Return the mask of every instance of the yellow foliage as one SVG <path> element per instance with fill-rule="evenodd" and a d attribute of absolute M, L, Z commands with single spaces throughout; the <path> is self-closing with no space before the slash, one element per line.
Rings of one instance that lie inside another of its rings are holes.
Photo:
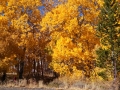
<path fill-rule="evenodd" d="M 62 76 L 63 75 L 67 75 L 74 79 L 82 78 L 87 73 L 91 72 L 91 68 L 92 70 L 94 66 L 93 60 L 94 62 L 95 56 L 95 47 L 99 44 L 99 40 L 95 35 L 96 32 L 95 29 L 97 23 L 97 19 L 99 12 L 99 6 L 102 6 L 103 2 L 99 0 L 69 0 L 63 3 L 59 4 L 49 11 L 43 11 L 47 13 L 42 17 L 40 11 L 37 7 L 41 6 L 41 1 L 39 0 L 0 0 L 0 13 L 4 13 L 2 14 L 4 15 L 0 14 L 0 33 L 0 39 L 2 36 L 2 40 L 0 43 L 0 52 L 5 54 L 2 57 L 0 62 L 0 68 L 3 67 L 9 67 L 13 64 L 15 64 L 15 57 L 18 57 L 19 61 L 21 57 L 27 61 L 29 65 L 25 67 L 31 67 L 32 69 L 32 62 L 28 62 L 29 58 L 30 59 L 35 60 L 36 58 L 41 59 L 39 58 L 45 57 L 44 59 L 46 60 L 46 52 L 49 52 L 44 48 L 48 46 L 52 50 L 51 54 L 52 58 L 51 67 Z M 5 43 L 1 42 L 4 41 Z M 99 3 L 97 4 L 94 3 Z M 12 46 L 11 48 L 9 47 Z"/>
<path fill-rule="evenodd" d="M 51 65 L 55 71 L 59 73 L 64 75 L 67 74 L 75 74 L 79 76 L 82 74 L 80 72 L 84 70 L 82 69 L 86 69 L 86 73 L 91 72 L 89 68 L 93 68 L 89 62 L 93 62 L 93 59 L 95 59 L 95 50 L 96 45 L 99 45 L 99 40 L 95 35 L 95 26 L 97 21 L 95 20 L 98 16 L 99 12 L 98 10 L 99 6 L 98 6 L 93 3 L 97 1 L 90 2 L 92 1 L 88 0 L 68 0 L 68 2 L 59 5 L 55 8 L 53 9 L 44 16 L 44 18 L 42 18 L 42 22 L 39 24 L 42 26 L 42 30 L 40 31 L 44 32 L 49 30 L 50 34 L 51 32 L 51 37 L 52 39 L 49 45 L 50 45 L 51 48 L 53 52 L 52 55 L 52 60 L 53 58 Z M 82 13 L 80 12 L 79 11 L 79 6 L 82 6 Z M 77 69 L 71 67 L 76 66 Z M 86 7 L 90 9 L 85 9 Z M 93 24 L 94 24 L 94 26 L 90 25 Z M 75 70 L 77 71 L 74 72 L 74 70 Z M 66 67 L 66 69 L 63 68 Z M 80 68 L 82 67 L 84 68 Z M 83 74 L 85 75 L 85 73 Z"/>
<path fill-rule="evenodd" d="M 37 29 L 39 29 L 38 24 L 40 23 L 41 17 L 40 11 L 38 9 L 39 6 L 41 6 L 41 1 L 39 0 L 5 0 L 0 0 L 0 68 L 1 72 L 4 68 L 4 70 L 8 70 L 8 68 L 15 65 L 17 61 L 21 60 L 21 56 L 24 60 L 25 53 L 27 53 L 23 50 L 25 49 L 30 52 L 30 50 L 32 51 L 35 46 L 39 36 L 37 35 L 37 37 L 38 38 L 34 39 L 36 35 L 36 32 L 35 33 L 32 31 L 35 31 L 37 27 Z M 32 12 L 30 15 L 29 12 L 32 11 Z M 17 57 L 17 60 L 14 59 Z M 27 54 L 29 55 L 28 51 Z M 35 34 L 33 36 L 33 33 Z M 16 55 L 16 57 L 13 56 Z M 31 25 L 32 24 L 34 25 Z M 38 34 L 39 32 L 37 33 Z"/>
<path fill-rule="evenodd" d="M 98 4 L 102 7 L 104 3 L 104 0 L 98 0 Z"/>
<path fill-rule="evenodd" d="M 95 67 L 93 71 L 92 71 L 90 79 L 93 81 L 97 81 L 95 80 L 100 81 L 104 81 L 105 79 L 109 80 L 113 80 L 113 77 L 111 71 L 109 71 L 105 68 L 101 68 L 97 67 L 96 68 Z M 102 73 L 106 75 L 106 78 L 103 78 L 104 76 L 103 77 L 98 74 L 101 73 Z"/>

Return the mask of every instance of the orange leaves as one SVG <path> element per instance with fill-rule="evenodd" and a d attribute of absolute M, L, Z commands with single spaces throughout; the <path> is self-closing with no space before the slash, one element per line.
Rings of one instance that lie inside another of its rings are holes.
<path fill-rule="evenodd" d="M 22 5 L 26 10 L 27 7 L 31 8 L 31 9 L 41 5 L 41 4 L 40 0 L 33 0 L 35 1 L 31 0 L 19 0 L 19 4 Z"/>
<path fill-rule="evenodd" d="M 0 16 L 0 25 L 7 25 L 8 23 L 8 18 L 5 16 Z"/>
<path fill-rule="evenodd" d="M 0 5 L 0 13 L 2 13 L 5 8 L 3 5 Z"/>
<path fill-rule="evenodd" d="M 68 31 L 70 33 L 74 32 L 73 31 L 73 29 L 75 33 L 76 32 L 77 34 L 77 30 L 79 26 L 78 27 L 78 23 L 77 18 L 74 18 L 72 19 L 68 22 L 66 24 L 64 29 Z"/>
<path fill-rule="evenodd" d="M 18 2 L 15 0 L 9 0 L 8 5 L 8 7 L 10 7 L 16 4 Z"/>
<path fill-rule="evenodd" d="M 12 20 L 12 25 L 17 29 L 23 30 L 25 32 L 28 27 L 28 23 L 27 22 L 28 21 L 28 15 L 27 14 L 22 15 L 18 20 Z M 25 31 L 24 30 L 25 30 Z"/>
<path fill-rule="evenodd" d="M 52 30 L 52 31 L 57 29 L 58 28 L 62 26 L 63 29 L 63 27 L 67 27 L 67 24 L 68 26 L 70 22 L 68 21 L 71 20 L 74 16 L 75 18 L 78 14 L 77 10 L 77 6 L 76 5 L 70 6 L 69 6 L 68 2 L 67 4 L 62 4 L 57 7 L 50 12 L 48 12 L 44 18 L 42 20 L 41 25 L 43 28 L 42 29 L 43 31 L 47 29 L 47 28 L 51 28 L 49 29 Z M 63 23 L 66 22 L 66 25 Z"/>
<path fill-rule="evenodd" d="M 98 0 L 98 4 L 100 5 L 101 8 L 103 6 L 104 2 L 103 0 Z"/>
<path fill-rule="evenodd" d="M 83 4 L 85 0 L 73 0 L 75 1 L 71 0 L 68 0 L 68 3 L 71 5 L 79 5 Z"/>
<path fill-rule="evenodd" d="M 45 16 L 41 17 L 41 14 L 39 9 L 38 8 L 41 4 L 42 3 L 38 0 L 18 0 L 20 1 L 14 0 L 9 0 L 8 2 L 8 6 L 5 6 L 4 13 L 6 17 L 4 17 L 0 16 L 0 23 L 6 24 L 7 26 L 7 21 L 9 21 L 9 24 L 6 32 L 4 33 L 9 33 L 9 39 L 8 43 L 13 43 L 13 48 L 14 47 L 16 47 L 16 50 L 10 49 L 13 53 L 20 50 L 23 54 L 19 53 L 19 55 L 24 57 L 25 55 L 27 56 L 32 60 L 37 58 L 41 59 L 42 58 L 46 59 L 48 51 L 44 49 L 48 48 L 52 51 L 50 53 L 52 57 L 51 67 L 52 66 L 55 71 L 60 73 L 62 75 L 68 74 L 70 75 L 73 73 L 77 76 L 81 75 L 82 71 L 84 71 L 84 68 L 88 69 L 89 69 L 89 65 L 88 61 L 92 61 L 94 58 L 93 52 L 95 47 L 98 43 L 99 41 L 95 36 L 95 30 L 94 28 L 96 24 L 97 16 L 99 11 L 98 10 L 97 3 L 94 7 L 94 0 L 82 0 L 69 0 L 65 2 L 60 4 L 58 2 L 58 6 L 54 7 L 51 11 L 48 12 L 44 11 L 46 12 Z M 1 12 L 3 9 L 2 5 L 1 4 L 0 8 Z M 25 52 L 22 52 L 24 48 L 25 48 Z M 78 68 L 78 66 L 83 67 L 83 68 Z M 27 59 L 26 58 L 26 62 L 31 63 L 27 61 Z M 15 43 L 16 46 L 14 46 Z"/>
<path fill-rule="evenodd" d="M 94 2 L 92 2 L 84 0 L 69 0 L 66 3 L 59 5 L 50 12 L 46 13 L 45 17 L 43 18 L 41 23 L 42 29 L 43 32 L 49 30 L 50 33 L 51 31 L 51 38 L 50 47 L 51 47 L 53 51 L 52 56 L 53 59 L 51 65 L 55 71 L 60 73 L 61 74 L 65 71 L 69 73 L 72 73 L 73 69 L 71 68 L 75 65 L 79 65 L 88 70 L 89 72 L 89 63 L 86 62 L 91 61 L 95 58 L 92 52 L 95 52 L 94 49 L 97 44 L 99 44 L 99 40 L 95 35 L 95 30 L 94 26 L 96 25 L 96 21 L 95 21 L 99 12 L 97 9 L 98 9 L 96 5 L 94 5 Z M 63 67 L 67 65 L 66 70 L 63 70 Z M 79 12 L 79 6 L 81 6 L 81 12 Z M 79 15 L 79 13 L 82 13 L 82 15 Z M 59 67 L 59 71 L 58 69 Z"/>
<path fill-rule="evenodd" d="M 68 71 L 68 66 L 63 63 L 56 63 L 52 65 L 53 64 L 51 64 L 55 71 L 59 73 L 61 74 L 59 75 L 64 75 L 68 74 L 69 70 Z"/>
<path fill-rule="evenodd" d="M 0 60 L 0 69 L 5 70 L 9 69 L 7 68 L 9 67 L 15 64 L 16 64 L 15 57 L 16 59 L 16 55 L 14 54 L 9 57 L 5 57 L 4 59 Z"/>
<path fill-rule="evenodd" d="M 0 0 L 0 4 L 3 4 L 1 5 L 6 6 L 6 3 L 10 0 Z"/>
<path fill-rule="evenodd" d="M 38 47 L 38 46 L 36 47 L 36 41 L 38 44 L 38 38 L 41 36 L 37 35 L 40 33 L 38 32 L 36 32 L 39 28 L 41 26 L 37 25 L 40 23 L 41 19 L 41 15 L 39 10 L 38 9 L 38 8 L 41 4 L 40 0 L 6 0 L 0 0 L 0 40 L 1 40 L 0 44 L 3 44 L 1 45 L 0 46 L 0 59 L 4 61 L 7 64 L 2 63 L 2 65 L 6 67 L 6 69 L 9 68 L 9 63 L 12 63 L 10 64 L 15 65 L 15 61 L 12 57 L 14 53 L 16 55 L 18 60 L 21 60 L 20 57 L 23 57 L 24 60 L 25 53 L 27 53 L 24 50 L 25 48 L 27 52 L 28 50 L 27 54 L 29 54 L 30 50 L 34 50 L 35 46 L 37 49 Z M 35 33 L 39 33 L 37 34 Z M 1 69 L 1 65 L 0 67 Z"/>
<path fill-rule="evenodd" d="M 32 13 L 29 19 L 30 21 L 31 22 L 37 25 L 38 24 L 40 23 L 41 19 L 41 14 L 39 9 L 34 9 L 32 12 Z"/>
<path fill-rule="evenodd" d="M 53 56 L 54 59 L 61 58 L 59 59 L 63 58 L 64 60 L 68 60 L 69 56 L 73 57 L 71 56 L 73 56 L 72 53 L 73 50 L 71 50 L 75 47 L 70 38 L 64 37 L 66 38 L 61 37 L 57 40 L 55 48 L 52 50 L 54 51 Z M 63 43 L 65 44 L 62 44 Z"/>

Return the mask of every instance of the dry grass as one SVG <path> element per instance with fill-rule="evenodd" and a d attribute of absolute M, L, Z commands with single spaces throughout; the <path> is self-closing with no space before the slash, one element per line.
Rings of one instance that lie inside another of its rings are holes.
<path fill-rule="evenodd" d="M 52 87 L 53 89 L 53 87 L 57 89 L 64 90 L 120 90 L 120 88 L 118 88 L 119 86 L 118 87 L 119 83 L 117 83 L 113 85 L 112 81 L 106 81 L 96 82 L 92 82 L 86 81 L 88 82 L 81 80 L 77 80 L 73 82 L 72 83 L 65 79 L 61 81 L 60 79 L 57 79 L 55 80 L 48 85 L 48 87 Z"/>
<path fill-rule="evenodd" d="M 11 81 L 9 80 L 6 84 L 0 85 L 0 87 L 19 87 L 34 88 L 44 88 L 46 90 L 54 89 L 54 90 L 120 90 L 120 89 L 118 89 L 118 83 L 113 85 L 111 81 L 107 82 L 109 81 L 99 82 L 88 82 L 81 80 L 77 80 L 71 83 L 72 82 L 70 82 L 66 79 L 62 80 L 64 79 L 56 79 L 48 84 L 49 85 L 44 85 L 42 81 L 40 81 L 37 83 L 32 79 L 30 79 L 30 83 L 28 85 L 26 79 L 22 79 L 24 80 L 19 80 L 19 82 L 15 81 L 17 82 L 11 80 Z M 115 88 L 113 89 L 113 87 L 114 85 Z"/>

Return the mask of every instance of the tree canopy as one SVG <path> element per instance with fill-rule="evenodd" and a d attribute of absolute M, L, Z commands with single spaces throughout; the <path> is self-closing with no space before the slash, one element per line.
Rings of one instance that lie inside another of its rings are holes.
<path fill-rule="evenodd" d="M 67 76 L 77 78 L 81 78 L 85 77 L 90 78 L 93 76 L 100 76 L 100 70 L 107 70 L 106 66 L 112 65 L 109 63 L 111 55 L 113 51 L 116 56 L 115 60 L 118 65 L 120 57 L 119 51 L 120 53 L 120 44 L 119 46 L 120 41 L 119 16 L 119 4 L 118 0 L 40 0 L 0 0 L 0 72 L 6 73 L 9 72 L 16 72 L 19 78 L 21 79 L 25 76 L 29 75 L 36 76 L 38 75 L 43 77 L 46 72 L 53 72 L 55 77 L 58 73 L 61 76 Z M 95 53 L 97 49 L 97 54 Z M 116 68 L 119 70 L 119 67 Z"/>

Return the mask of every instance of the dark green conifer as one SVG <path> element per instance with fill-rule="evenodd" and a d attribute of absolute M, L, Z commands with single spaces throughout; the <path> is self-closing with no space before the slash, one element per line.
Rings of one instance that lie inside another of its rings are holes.
<path fill-rule="evenodd" d="M 98 57 L 98 63 L 99 67 L 104 67 L 104 69 L 107 65 L 108 67 L 108 64 L 112 66 L 114 77 L 115 80 L 117 76 L 117 71 L 120 70 L 119 68 L 120 68 L 118 64 L 120 64 L 119 61 L 120 63 L 120 22 L 119 24 L 120 20 L 120 4 L 116 1 L 118 0 L 104 0 L 104 4 L 102 8 L 101 7 L 101 12 L 99 16 L 99 21 L 97 30 L 97 34 L 100 39 L 100 42 L 102 46 L 106 47 L 108 48 L 102 48 L 102 47 L 97 51 Z"/>

